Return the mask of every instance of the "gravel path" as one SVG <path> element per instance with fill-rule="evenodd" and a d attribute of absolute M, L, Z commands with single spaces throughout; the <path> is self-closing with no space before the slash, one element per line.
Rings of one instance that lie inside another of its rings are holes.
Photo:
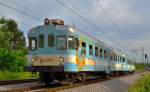
<path fill-rule="evenodd" d="M 0 86 L 0 92 L 12 90 L 18 89 L 31 87 L 38 86 L 39 86 L 39 83 L 37 82 L 33 82 L 31 83 L 22 83 L 18 84 L 4 85 Z"/>
<path fill-rule="evenodd" d="M 72 88 L 58 91 L 56 92 L 128 92 L 128 87 L 135 81 L 140 78 L 143 73 L 140 73 L 136 74 L 128 76 L 115 79 L 102 82 L 88 85 L 83 86 L 79 87 Z"/>

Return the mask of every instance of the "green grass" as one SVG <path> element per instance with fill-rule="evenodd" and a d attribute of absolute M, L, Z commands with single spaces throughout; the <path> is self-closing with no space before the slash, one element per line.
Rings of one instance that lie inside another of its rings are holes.
<path fill-rule="evenodd" d="M 131 87 L 130 85 L 128 92 L 150 92 L 150 73 L 145 74 L 142 78 L 141 78 L 135 82 Z"/>
<path fill-rule="evenodd" d="M 0 80 L 12 80 L 25 79 L 34 78 L 33 76 L 32 78 L 32 73 L 28 72 L 14 72 L 4 71 L 0 71 Z"/>
<path fill-rule="evenodd" d="M 144 69 L 145 65 L 143 64 L 135 64 L 135 67 L 136 71 L 140 72 L 143 71 L 144 71 Z"/>

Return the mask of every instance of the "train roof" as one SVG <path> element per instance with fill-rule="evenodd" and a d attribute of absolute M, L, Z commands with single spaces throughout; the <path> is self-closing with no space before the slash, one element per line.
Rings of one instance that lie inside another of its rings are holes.
<path fill-rule="evenodd" d="M 106 47 L 110 49 L 116 53 L 122 53 L 123 55 L 123 52 L 119 51 L 116 49 L 115 49 L 102 41 L 98 40 L 99 39 L 95 37 L 85 32 L 84 32 L 77 28 L 73 26 L 67 25 L 56 25 L 51 24 L 47 25 L 40 25 L 30 29 L 29 33 L 36 30 L 37 29 L 48 27 L 53 27 L 57 30 L 66 30 L 64 31 L 68 30 L 69 33 L 72 29 L 75 33 L 81 34 L 79 35 L 84 35 L 84 36 L 92 38 L 92 40 L 98 43 L 98 44 L 102 44 L 101 45 Z"/>

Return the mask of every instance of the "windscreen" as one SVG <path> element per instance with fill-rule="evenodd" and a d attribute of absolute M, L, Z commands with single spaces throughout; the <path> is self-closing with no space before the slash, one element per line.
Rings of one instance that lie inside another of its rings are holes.
<path fill-rule="evenodd" d="M 56 48 L 59 50 L 65 50 L 67 48 L 66 43 L 67 43 L 66 38 L 66 36 L 57 36 L 57 42 L 56 40 L 57 44 L 56 42 Z"/>

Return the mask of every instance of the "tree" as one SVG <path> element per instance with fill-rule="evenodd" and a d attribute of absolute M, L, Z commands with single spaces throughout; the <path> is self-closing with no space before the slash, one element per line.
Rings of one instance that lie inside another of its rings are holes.
<path fill-rule="evenodd" d="M 0 43 L 2 43 L 0 46 L 1 47 L 3 48 L 4 47 L 7 45 L 9 45 L 6 47 L 9 47 L 14 50 L 18 50 L 26 48 L 25 44 L 26 46 L 25 38 L 23 34 L 24 33 L 20 31 L 16 22 L 14 22 L 16 21 L 11 19 L 7 19 L 3 17 L 0 19 L 0 34 L 1 32 L 0 39 Z"/>
<path fill-rule="evenodd" d="M 14 22 L 16 21 L 11 19 L 7 19 L 3 17 L 1 18 L 0 19 L 0 69 L 7 70 L 5 69 L 13 71 L 16 70 L 16 69 L 18 70 L 20 66 L 22 67 L 26 65 L 27 63 L 26 57 L 27 51 L 26 45 L 25 38 L 23 34 L 24 33 L 20 31 L 16 22 Z M 15 65 L 15 69 L 14 68 Z"/>

